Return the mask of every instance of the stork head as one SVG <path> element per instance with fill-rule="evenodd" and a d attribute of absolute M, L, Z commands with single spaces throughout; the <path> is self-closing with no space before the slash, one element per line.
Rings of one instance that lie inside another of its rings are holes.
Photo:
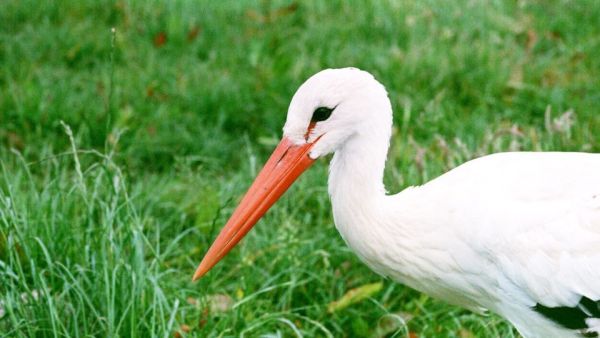
<path fill-rule="evenodd" d="M 313 144 L 308 156 L 314 159 L 336 151 L 352 136 L 371 131 L 385 132 L 391 123 L 391 106 L 385 88 L 370 73 L 354 68 L 343 68 L 341 69 L 326 69 L 314 75 L 301 85 L 291 100 L 283 133 L 284 138 L 288 138 L 295 144 L 299 145 L 305 143 Z"/>
<path fill-rule="evenodd" d="M 194 281 L 206 273 L 234 247 L 288 188 L 317 158 L 339 150 L 349 139 L 361 135 L 380 135 L 379 139 L 388 140 L 392 116 L 390 103 L 385 89 L 370 73 L 354 68 L 324 70 L 312 76 L 297 90 L 290 103 L 281 141 L 204 257 L 193 276 Z"/>

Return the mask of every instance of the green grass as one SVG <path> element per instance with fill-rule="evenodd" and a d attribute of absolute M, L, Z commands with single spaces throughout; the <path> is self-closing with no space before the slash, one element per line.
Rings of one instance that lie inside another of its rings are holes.
<path fill-rule="evenodd" d="M 353 2 L 221 1 L 78 1 L 5 1 L 0 12 L 0 310 L 0 335 L 23 337 L 139 336 L 173 336 L 175 332 L 194 337 L 263 336 L 405 337 L 410 330 L 420 337 L 518 337 L 511 327 L 495 315 L 480 316 L 427 297 L 368 271 L 344 244 L 333 226 L 326 189 L 326 161 L 322 161 L 306 174 L 222 263 L 196 285 L 189 281 L 197 263 L 280 136 L 287 105 L 296 88 L 310 75 L 326 67 L 355 66 L 372 72 L 388 88 L 395 111 L 394 137 L 385 178 L 390 192 L 427 181 L 466 160 L 482 154 L 507 150 L 545 150 L 600 151 L 600 4 L 596 1 L 455 1 Z M 326 307 L 353 288 L 382 280 L 383 288 L 366 299 L 330 314 Z"/>

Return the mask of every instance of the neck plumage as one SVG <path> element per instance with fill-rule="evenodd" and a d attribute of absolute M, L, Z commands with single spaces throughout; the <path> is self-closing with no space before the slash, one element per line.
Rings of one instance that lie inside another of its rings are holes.
<path fill-rule="evenodd" d="M 416 222 L 414 210 L 419 209 L 418 201 L 412 193 L 413 189 L 408 189 L 397 195 L 387 196 L 383 182 L 384 170 L 391 131 L 389 126 L 389 130 L 378 128 L 384 132 L 365 133 L 348 140 L 335 154 L 330 164 L 329 189 L 335 225 L 343 239 L 362 261 L 379 274 L 393 278 L 418 290 L 432 292 L 419 284 L 418 280 L 428 278 L 428 271 L 419 269 L 423 261 L 420 250 L 427 247 L 426 240 L 418 227 L 413 226 Z"/>
<path fill-rule="evenodd" d="M 383 180 L 384 169 L 389 143 L 391 128 L 385 129 L 380 124 L 379 128 L 363 128 L 363 134 L 358 134 L 346 141 L 342 147 L 336 151 L 330 165 L 329 188 L 335 224 L 341 236 L 362 261 L 379 274 L 390 277 L 423 292 L 469 308 L 475 308 L 476 302 L 469 302 L 477 297 L 456 291 L 451 287 L 445 289 L 440 283 L 448 266 L 458 270 L 448 251 L 439 249 L 446 247 L 449 237 L 442 227 L 437 226 L 437 220 L 432 222 L 428 215 L 436 215 L 430 207 L 432 199 L 430 195 L 423 195 L 421 188 L 410 188 L 391 196 L 386 195 Z"/>
<path fill-rule="evenodd" d="M 386 158 L 389 145 L 389 132 L 384 131 L 378 134 L 374 131 L 372 132 L 354 136 L 347 140 L 343 147 L 336 152 L 331 162 L 329 176 L 328 189 L 334 206 L 339 202 L 343 203 L 349 200 L 356 200 L 361 201 L 376 200 L 386 195 L 385 188 L 383 182 L 383 177 Z"/>
<path fill-rule="evenodd" d="M 384 170 L 391 130 L 390 124 L 386 128 L 364 128 L 361 134 L 357 134 L 348 139 L 341 148 L 337 150 L 331 162 L 328 185 L 332 204 L 335 224 L 342 237 L 364 262 L 378 272 L 383 273 L 378 256 L 382 253 L 377 251 L 377 243 L 381 243 L 383 224 L 386 218 L 384 204 L 387 197 L 383 181 Z"/>

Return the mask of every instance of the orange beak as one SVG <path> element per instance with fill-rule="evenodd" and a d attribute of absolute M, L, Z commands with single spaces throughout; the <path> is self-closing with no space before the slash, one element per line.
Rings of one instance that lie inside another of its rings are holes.
<path fill-rule="evenodd" d="M 193 277 L 193 282 L 204 275 L 228 253 L 249 231 L 257 222 L 291 185 L 314 161 L 308 154 L 314 143 L 308 143 L 300 145 L 294 145 L 288 138 L 284 137 L 274 151 L 232 215 L 215 240 L 202 260 Z"/>

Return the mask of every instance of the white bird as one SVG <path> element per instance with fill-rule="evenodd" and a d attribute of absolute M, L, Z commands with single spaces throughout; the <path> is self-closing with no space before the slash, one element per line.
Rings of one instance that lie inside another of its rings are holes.
<path fill-rule="evenodd" d="M 392 108 L 385 88 L 370 73 L 354 68 L 324 70 L 309 78 L 295 93 L 289 107 L 282 140 L 201 262 L 193 279 L 201 277 L 229 252 L 302 172 L 318 158 L 333 152 L 328 184 L 335 224 L 340 234 L 361 260 L 378 273 L 439 299 L 479 312 L 489 310 L 501 315 L 513 324 L 524 337 L 532 338 L 597 336 L 600 331 L 600 154 L 556 152 L 514 152 L 489 155 L 470 161 L 419 187 L 410 187 L 395 195 L 386 194 L 383 178 L 392 125 Z"/>

